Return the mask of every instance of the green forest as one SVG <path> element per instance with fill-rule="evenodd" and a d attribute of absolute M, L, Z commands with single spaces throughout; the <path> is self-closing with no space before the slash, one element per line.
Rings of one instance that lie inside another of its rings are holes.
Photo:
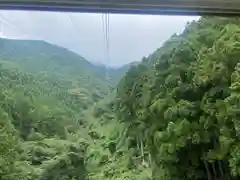
<path fill-rule="evenodd" d="M 109 69 L 109 79 L 106 79 L 106 67 L 92 64 L 82 57 L 64 48 L 41 41 L 32 41 L 0 39 L 0 161 L 0 180 L 236 180 L 240 178 L 240 122 L 238 118 L 240 114 L 240 19 L 235 17 L 202 17 L 198 20 L 188 23 L 181 34 L 174 34 L 160 47 L 147 57 L 143 57 L 141 62 L 127 65 L 117 69 Z"/>

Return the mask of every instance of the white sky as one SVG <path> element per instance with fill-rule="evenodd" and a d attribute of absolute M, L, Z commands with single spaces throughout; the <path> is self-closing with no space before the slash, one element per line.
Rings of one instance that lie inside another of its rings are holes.
<path fill-rule="evenodd" d="M 0 19 L 2 28 L 4 35 L 10 38 L 33 39 L 41 39 L 67 48 L 79 54 L 87 59 L 87 60 L 106 64 L 106 51 L 102 26 L 102 14 L 78 13 L 47 12 L 7 11 L 0 11 Z M 173 34 L 181 32 L 188 21 L 190 21 L 200 18 L 196 16 L 167 16 L 145 15 L 129 15 L 111 14 L 110 17 L 110 66 L 117 66 L 134 61 L 139 61 L 143 56 L 147 56 L 157 48 Z M 72 18 L 73 24 L 70 18 Z"/>

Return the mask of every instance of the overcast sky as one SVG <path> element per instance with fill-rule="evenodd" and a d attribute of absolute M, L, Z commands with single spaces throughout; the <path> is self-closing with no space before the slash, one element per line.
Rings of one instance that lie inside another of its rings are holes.
<path fill-rule="evenodd" d="M 102 14 L 74 13 L 46 12 L 9 11 L 0 11 L 0 21 L 3 22 L 1 27 L 4 36 L 11 38 L 34 39 L 41 39 L 67 48 L 78 53 L 90 61 L 107 64 L 106 55 L 106 51 L 102 23 Z M 130 15 L 110 14 L 110 30 L 109 34 L 110 42 L 110 66 L 117 66 L 134 61 L 139 61 L 143 56 L 147 56 L 157 48 L 174 33 L 178 33 L 182 31 L 188 21 L 191 21 L 198 18 L 193 16 L 170 16 L 136 15 Z"/>

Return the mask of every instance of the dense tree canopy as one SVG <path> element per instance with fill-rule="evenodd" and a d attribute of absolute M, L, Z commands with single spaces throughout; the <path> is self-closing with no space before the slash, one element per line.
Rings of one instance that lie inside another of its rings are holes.
<path fill-rule="evenodd" d="M 150 57 L 137 67 L 134 67 L 128 72 L 119 85 L 117 94 L 118 98 L 117 103 L 119 117 L 121 121 L 127 122 L 132 128 L 128 135 L 134 139 L 136 148 L 141 143 L 144 149 L 143 158 L 150 153 L 151 160 L 147 161 L 153 166 L 152 172 L 153 178 L 164 180 L 171 179 L 232 179 L 240 176 L 238 155 L 239 151 L 239 134 L 238 109 L 239 103 L 238 98 L 239 94 L 238 87 L 240 61 L 239 63 L 240 49 L 240 21 L 236 18 L 202 17 L 199 21 L 188 24 L 182 34 L 178 35 L 173 35 L 162 47 L 153 53 L 155 60 Z"/>
<path fill-rule="evenodd" d="M 106 68 L 92 64 L 83 58 L 63 48 L 40 41 L 26 41 L 18 40 L 0 39 L 0 123 L 0 180 L 80 180 L 89 179 L 92 171 L 92 167 L 97 167 L 98 164 L 102 164 L 108 152 L 108 137 L 104 137 L 100 136 L 98 130 L 99 126 L 95 127 L 93 119 L 99 117 L 99 121 L 113 118 L 107 105 L 102 114 L 93 113 L 102 108 L 98 107 L 93 108 L 94 104 L 105 97 L 112 89 L 130 66 L 121 67 L 120 69 L 109 69 L 109 74 L 112 79 L 106 82 L 105 75 Z M 96 144 L 95 136 L 100 138 Z M 101 147 L 103 143 L 107 144 L 105 148 Z M 90 116 L 96 114 L 96 117 Z"/>
<path fill-rule="evenodd" d="M 181 34 L 175 34 L 158 49 L 147 57 L 143 58 L 141 63 L 132 66 L 128 65 L 118 69 L 110 69 L 110 80 L 106 82 L 105 77 L 105 67 L 93 65 L 81 57 L 65 49 L 39 41 L 21 41 L 0 39 L 0 73 L 0 180 L 140 180 L 232 180 L 240 178 L 240 122 L 238 122 L 240 103 L 240 18 L 202 17 L 197 21 L 189 22 Z"/>

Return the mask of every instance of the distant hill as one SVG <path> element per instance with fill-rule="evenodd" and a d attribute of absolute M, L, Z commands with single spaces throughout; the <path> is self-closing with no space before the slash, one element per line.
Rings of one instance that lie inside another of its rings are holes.
<path fill-rule="evenodd" d="M 108 69 L 104 66 L 91 63 L 81 56 L 65 48 L 42 41 L 36 40 L 14 40 L 4 39 L 0 38 L 0 59 L 2 64 L 7 68 L 15 68 L 22 72 L 26 72 L 38 77 L 44 78 L 56 83 L 64 84 L 64 88 L 68 88 L 75 91 L 80 88 L 89 93 L 93 96 L 97 97 L 101 97 L 109 93 L 110 90 L 116 86 L 121 78 L 127 71 L 129 67 L 125 66 L 118 68 L 108 68 Z M 106 71 L 108 72 L 109 79 L 106 79 Z"/>
<path fill-rule="evenodd" d="M 126 64 L 116 68 L 112 67 L 108 68 L 106 66 L 102 65 L 96 65 L 96 67 L 95 69 L 98 74 L 101 78 L 102 76 L 112 88 L 116 87 L 120 80 L 127 72 L 130 68 L 131 66 L 139 64 L 137 63 L 139 62 L 136 62 L 132 63 Z M 108 72 L 109 79 L 106 78 Z"/>
<path fill-rule="evenodd" d="M 118 143 L 125 146 L 125 128 L 123 124 L 117 121 L 114 111 L 116 90 L 115 88 L 120 80 L 133 64 L 125 65 L 119 68 L 107 68 L 103 65 L 91 63 L 79 55 L 64 48 L 41 41 L 17 40 L 2 39 L 0 41 L 0 138 L 5 140 L 0 142 L 0 171 L 1 180 L 30 180 L 34 179 L 41 180 L 71 180 L 75 179 L 82 180 L 91 180 L 114 179 L 123 173 L 123 179 L 128 179 L 131 177 L 126 174 L 139 171 L 128 169 L 133 155 L 130 150 L 121 149 L 117 150 Z M 142 176 L 140 170 L 138 179 Z M 114 178 L 111 178 L 111 173 L 114 173 Z"/>

